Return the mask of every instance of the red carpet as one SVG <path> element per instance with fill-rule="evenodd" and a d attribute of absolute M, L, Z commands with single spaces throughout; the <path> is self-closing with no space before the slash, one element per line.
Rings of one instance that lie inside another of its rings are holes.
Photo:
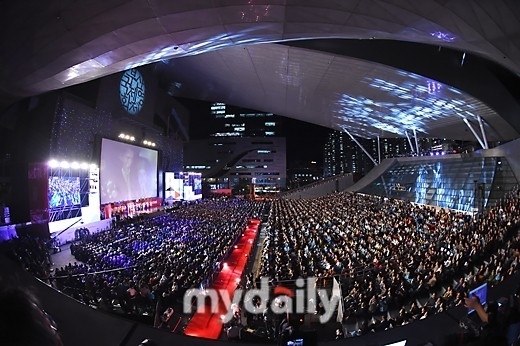
<path fill-rule="evenodd" d="M 231 299 L 237 286 L 237 282 L 241 277 L 252 249 L 260 221 L 258 220 L 251 220 L 245 231 L 228 257 L 224 260 L 225 264 L 222 270 L 217 276 L 211 288 L 216 290 L 221 289 L 227 290 Z M 212 339 L 219 339 L 222 331 L 222 324 L 221 315 L 225 315 L 229 307 L 224 305 L 219 298 L 218 313 L 212 313 L 209 304 L 206 308 L 204 313 L 195 313 L 186 327 L 185 332 L 186 335 Z"/>

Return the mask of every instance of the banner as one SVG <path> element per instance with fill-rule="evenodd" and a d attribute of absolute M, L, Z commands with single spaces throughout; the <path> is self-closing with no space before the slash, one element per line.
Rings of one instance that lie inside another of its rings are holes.
<path fill-rule="evenodd" d="M 49 221 L 48 183 L 48 166 L 44 163 L 29 163 L 28 168 L 28 184 L 30 219 L 31 223 L 45 223 Z"/>

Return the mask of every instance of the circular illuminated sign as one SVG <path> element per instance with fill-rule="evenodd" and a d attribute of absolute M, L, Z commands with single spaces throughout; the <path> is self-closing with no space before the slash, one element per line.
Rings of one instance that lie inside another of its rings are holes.
<path fill-rule="evenodd" d="M 142 108 L 144 103 L 145 93 L 145 87 L 144 80 L 140 72 L 134 69 L 130 69 L 125 72 L 122 77 L 120 83 L 120 99 L 123 106 L 127 112 L 133 115 L 137 114 Z"/>

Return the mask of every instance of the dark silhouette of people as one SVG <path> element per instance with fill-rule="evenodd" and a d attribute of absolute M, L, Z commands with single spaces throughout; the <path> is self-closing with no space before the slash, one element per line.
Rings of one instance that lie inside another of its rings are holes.
<path fill-rule="evenodd" d="M 42 309 L 38 300 L 33 293 L 25 289 L 18 287 L 3 287 L 0 292 L 0 326 L 1 344 L 8 346 L 62 346 L 63 344 L 56 325 L 51 317 Z"/>

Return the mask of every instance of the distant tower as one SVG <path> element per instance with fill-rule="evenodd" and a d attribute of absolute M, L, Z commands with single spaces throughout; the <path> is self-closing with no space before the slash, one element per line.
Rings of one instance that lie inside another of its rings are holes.
<path fill-rule="evenodd" d="M 211 126 L 208 127 L 209 130 L 208 137 L 278 137 L 282 136 L 281 132 L 282 118 L 271 113 L 267 113 L 254 111 L 232 106 L 219 102 L 215 102 L 210 105 L 211 120 Z"/>
<path fill-rule="evenodd" d="M 323 176 L 328 177 L 340 174 L 349 172 L 347 161 L 347 143 L 346 134 L 339 131 L 334 131 L 329 133 L 325 144 L 324 153 L 324 169 Z"/>
<path fill-rule="evenodd" d="M 367 173 L 374 167 L 373 163 L 362 150 L 347 134 L 340 131 L 332 131 L 328 136 L 324 151 L 324 176 L 327 177 L 344 173 L 353 173 L 359 176 L 363 176 Z M 410 146 L 405 138 L 384 138 L 379 141 L 380 148 L 378 150 L 378 139 L 357 138 L 358 142 L 369 152 L 371 156 L 377 160 L 381 154 L 381 160 L 391 157 L 397 157 L 410 154 Z"/>

